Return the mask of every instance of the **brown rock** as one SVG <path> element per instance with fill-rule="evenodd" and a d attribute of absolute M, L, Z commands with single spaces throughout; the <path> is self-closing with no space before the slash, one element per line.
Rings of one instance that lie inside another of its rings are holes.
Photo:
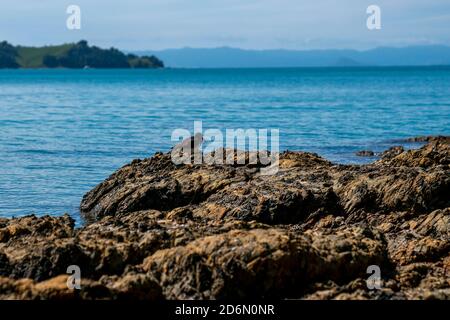
<path fill-rule="evenodd" d="M 356 228 L 339 231 L 336 235 L 326 235 L 315 232 L 303 236 L 292 234 L 280 229 L 241 231 L 231 231 L 225 234 L 202 238 L 184 246 L 158 251 L 143 262 L 143 270 L 155 276 L 159 281 L 165 296 L 170 299 L 202 299 L 239 298 L 296 297 L 306 290 L 311 281 L 319 279 L 330 279 L 338 281 L 364 274 L 369 264 L 386 265 L 387 256 L 382 239 L 377 238 L 373 233 Z"/>
<path fill-rule="evenodd" d="M 368 165 L 335 165 L 315 154 L 303 152 L 285 152 L 280 154 L 278 174 L 268 176 L 259 174 L 263 165 L 249 163 L 258 153 L 234 154 L 235 160 L 243 158 L 244 164 L 222 165 L 173 165 L 168 154 L 159 153 L 150 159 L 136 160 L 118 171 L 83 197 L 81 209 L 90 223 L 77 230 L 71 217 L 28 216 L 16 219 L 0 219 L 0 299 L 162 299 L 261 298 L 266 297 L 320 299 L 448 299 L 450 289 L 450 200 L 449 147 L 447 138 L 433 138 L 421 149 L 405 151 L 401 148 L 391 148 L 377 161 Z M 81 268 L 82 290 L 67 289 L 67 268 L 72 264 Z M 381 268 L 381 290 L 369 290 L 366 283 L 368 267 L 374 265 Z"/>

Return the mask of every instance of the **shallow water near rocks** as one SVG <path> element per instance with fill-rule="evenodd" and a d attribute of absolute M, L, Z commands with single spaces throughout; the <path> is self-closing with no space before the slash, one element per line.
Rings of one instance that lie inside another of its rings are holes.
<path fill-rule="evenodd" d="M 193 120 L 202 120 L 204 129 L 273 128 L 280 130 L 280 149 L 311 151 L 337 163 L 368 163 L 376 158 L 357 157 L 354 153 L 359 150 L 371 150 L 378 152 L 399 144 L 398 139 L 421 135 L 450 134 L 450 67 L 430 67 L 426 68 L 357 68 L 233 69 L 97 70 L 0 70 L 0 213 L 0 217 L 18 216 L 32 213 L 58 215 L 68 212 L 80 223 L 78 207 L 82 196 L 120 167 L 134 159 L 148 157 L 157 151 L 168 151 L 173 144 L 170 139 L 172 131 L 178 127 L 193 131 Z M 410 148 L 421 144 L 406 144 Z"/>

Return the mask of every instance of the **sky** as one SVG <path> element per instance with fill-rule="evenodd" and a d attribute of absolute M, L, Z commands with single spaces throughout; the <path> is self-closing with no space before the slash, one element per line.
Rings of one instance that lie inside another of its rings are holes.
<path fill-rule="evenodd" d="M 85 38 L 89 43 L 104 47 L 114 47 L 124 50 L 158 50 L 168 48 L 195 47 L 205 48 L 226 46 L 248 49 L 320 49 L 333 48 L 366 49 L 382 46 L 401 46 L 429 44 L 439 44 L 450 45 L 450 0 L 444 0 L 262 0 L 132 0 L 122 1 L 100 0 L 0 0 L 0 39 L 16 44 L 36 46 L 72 42 Z M 366 23 L 368 15 L 365 10 L 373 3 L 381 8 L 381 30 L 368 30 Z M 66 26 L 67 15 L 66 10 L 69 5 L 78 5 L 81 10 L 81 30 L 69 30 Z"/>

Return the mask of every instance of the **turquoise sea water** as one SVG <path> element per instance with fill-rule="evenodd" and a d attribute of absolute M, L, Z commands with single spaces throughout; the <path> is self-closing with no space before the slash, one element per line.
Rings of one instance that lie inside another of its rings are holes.
<path fill-rule="evenodd" d="M 363 149 L 379 151 L 398 143 L 397 139 L 420 135 L 450 134 L 450 67 L 431 67 L 427 68 L 357 68 L 267 69 L 222 69 L 109 70 L 0 70 L 0 216 L 12 217 L 31 213 L 56 215 L 67 212 L 78 218 L 78 208 L 82 195 L 111 174 L 115 170 L 135 158 L 149 157 L 157 150 L 168 151 L 172 143 L 169 138 L 175 128 L 193 129 L 193 120 L 202 120 L 204 128 L 232 129 L 241 128 L 275 128 L 280 130 L 280 149 L 312 151 L 339 163 L 360 163 L 374 160 L 354 156 L 354 152 Z"/>

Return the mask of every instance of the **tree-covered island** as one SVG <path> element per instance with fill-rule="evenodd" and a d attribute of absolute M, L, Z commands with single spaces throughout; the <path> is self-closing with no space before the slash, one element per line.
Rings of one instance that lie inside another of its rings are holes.
<path fill-rule="evenodd" d="M 132 54 L 126 54 L 114 48 L 107 49 L 103 49 L 96 46 L 89 46 L 87 41 L 83 40 L 76 43 L 59 45 L 55 46 L 34 47 L 14 46 L 5 41 L 0 42 L 0 68 L 80 68 L 163 68 L 164 64 L 161 60 L 154 56 L 139 56 Z"/>

